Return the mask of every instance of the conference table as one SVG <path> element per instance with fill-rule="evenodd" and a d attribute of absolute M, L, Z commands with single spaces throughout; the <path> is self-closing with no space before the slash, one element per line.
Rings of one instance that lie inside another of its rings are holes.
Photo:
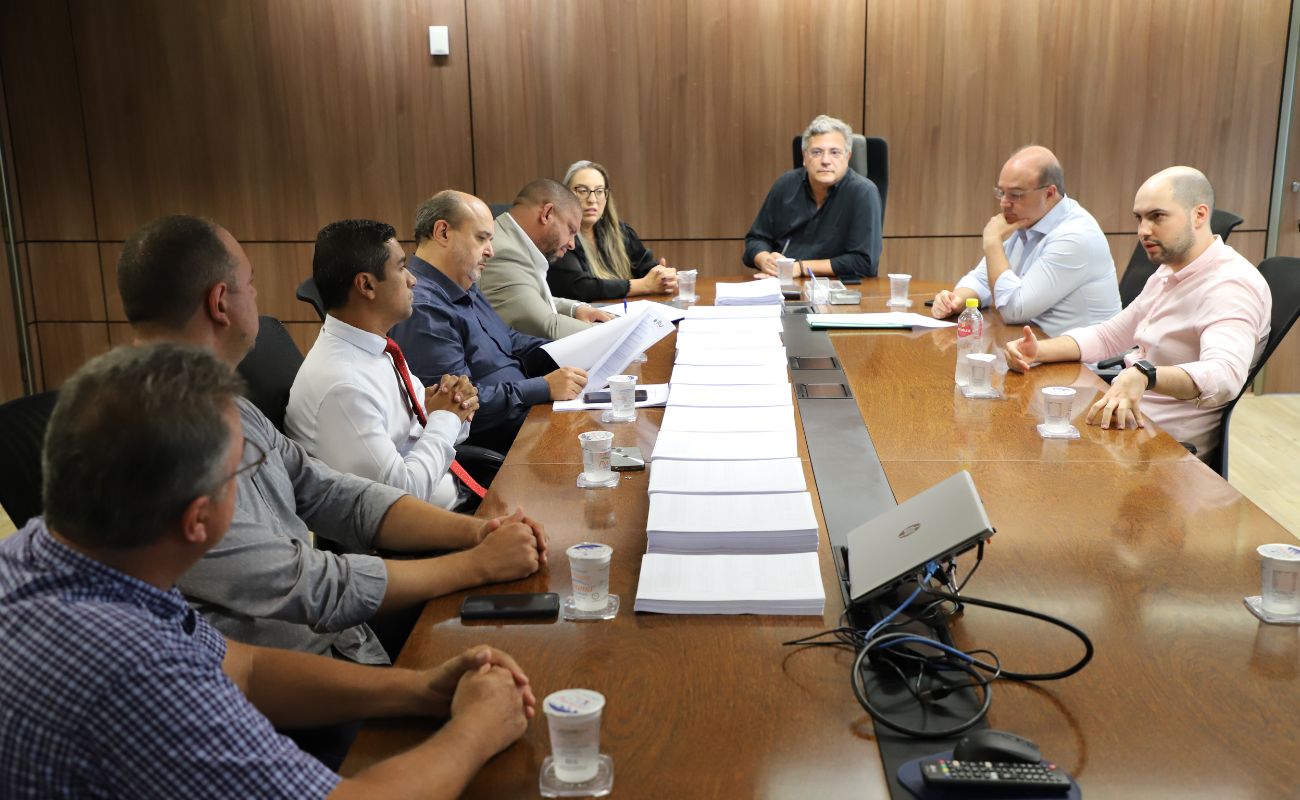
<path fill-rule="evenodd" d="M 1106 386 L 1080 364 L 1053 364 L 1001 377 L 1002 400 L 967 400 L 953 386 L 955 331 L 946 328 L 903 331 L 835 330 L 829 334 L 891 490 L 899 503 L 962 469 L 970 471 L 996 532 L 965 594 L 1060 616 L 1088 632 L 1096 654 L 1084 671 L 1060 681 L 1030 685 L 998 680 L 987 724 L 1027 737 L 1077 779 L 1088 798 L 1198 797 L 1275 798 L 1300 796 L 1295 749 L 1300 736 L 1300 628 L 1260 624 L 1241 602 L 1259 591 L 1258 545 L 1295 538 L 1155 425 L 1120 432 L 1083 424 L 1083 415 Z M 635 424 L 601 425 L 598 412 L 555 412 L 543 405 L 532 410 L 478 514 L 502 515 L 519 506 L 544 523 L 551 538 L 550 563 L 528 578 L 428 602 L 396 665 L 427 668 L 479 642 L 501 647 L 519 659 L 539 696 L 569 686 L 594 689 L 607 696 L 600 747 L 615 763 L 614 798 L 870 798 L 890 796 L 871 721 L 850 690 L 851 651 L 787 646 L 781 643 L 840 625 L 843 602 L 825 529 L 819 554 L 827 604 L 822 617 L 657 615 L 633 613 L 648 507 L 647 472 L 625 473 L 613 489 L 584 490 L 574 484 L 582 463 L 576 436 L 587 430 L 612 429 L 615 445 L 637 445 L 649 457 L 663 409 L 640 409 Z M 457 612 L 466 593 L 570 591 L 565 547 L 588 539 L 613 545 L 610 588 L 623 602 L 616 620 L 462 624 Z M 1021 617 L 969 606 L 948 625 L 958 646 L 994 649 L 1008 670 L 1035 672 L 1064 668 L 1083 652 L 1077 641 L 1059 629 Z M 522 739 L 489 761 L 465 793 L 474 798 L 537 798 L 539 767 L 550 751 L 545 721 L 539 714 Z M 346 776 L 416 744 L 436 729 L 430 720 L 368 722 L 341 768 Z M 1041 387 L 1074 385 L 1079 440 L 1043 440 L 1036 432 Z M 651 348 L 639 382 L 668 382 L 675 334 Z M 860 306 L 827 306 L 824 311 L 885 311 L 888 279 L 864 279 Z M 911 298 L 918 313 L 941 285 L 913 281 Z M 1020 335 L 989 313 L 985 323 L 999 343 Z M 801 436 L 800 453 L 821 522 L 813 465 Z M 715 281 L 700 279 L 699 302 L 710 304 Z"/>

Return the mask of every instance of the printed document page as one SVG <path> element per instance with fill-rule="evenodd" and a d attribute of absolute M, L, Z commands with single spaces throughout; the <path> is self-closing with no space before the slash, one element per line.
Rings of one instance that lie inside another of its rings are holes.
<path fill-rule="evenodd" d="M 692 461 L 661 459 L 651 462 L 648 486 L 648 493 L 664 492 L 680 494 L 748 494 L 807 491 L 807 487 L 803 465 L 799 459 L 781 459 L 741 461 Z"/>

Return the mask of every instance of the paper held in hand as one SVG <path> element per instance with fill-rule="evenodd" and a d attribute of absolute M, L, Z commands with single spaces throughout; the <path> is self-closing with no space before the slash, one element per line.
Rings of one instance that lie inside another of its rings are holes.
<path fill-rule="evenodd" d="M 597 324 L 578 333 L 545 344 L 541 347 L 558 365 L 578 367 L 589 373 L 585 391 L 596 391 L 606 387 L 610 376 L 621 374 L 636 356 L 672 332 L 674 327 L 661 316 L 643 310 L 639 313 L 623 316 L 609 322 Z"/>

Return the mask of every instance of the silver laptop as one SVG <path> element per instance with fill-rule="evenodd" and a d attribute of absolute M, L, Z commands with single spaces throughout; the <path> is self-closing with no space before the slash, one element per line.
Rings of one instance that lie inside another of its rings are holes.
<path fill-rule="evenodd" d="M 915 575 L 929 561 L 954 556 L 989 538 L 994 532 L 969 473 L 963 470 L 847 533 L 850 588 L 850 595 L 854 601 L 874 596 Z"/>

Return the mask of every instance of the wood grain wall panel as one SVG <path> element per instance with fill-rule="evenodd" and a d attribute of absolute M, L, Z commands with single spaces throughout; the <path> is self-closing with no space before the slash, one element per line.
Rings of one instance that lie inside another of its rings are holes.
<path fill-rule="evenodd" d="M 11 234 L 8 230 L 9 220 L 0 218 L 0 231 L 6 238 L 0 241 L 20 241 L 25 239 L 22 224 L 21 197 L 14 184 L 16 168 L 13 158 L 13 147 L 10 135 L 9 115 L 4 86 L 4 69 L 3 58 L 0 56 L 0 156 L 3 160 L 5 173 L 11 183 L 8 196 L 14 229 Z M 0 8 L 0 23 L 4 20 L 4 10 Z M 0 263 L 6 263 L 4 258 L 0 258 Z"/>
<path fill-rule="evenodd" d="M 0 404 L 24 394 L 20 356 L 19 340 L 14 312 L 13 295 L 6 257 L 0 253 L 0 264 L 5 266 L 4 274 L 0 276 Z"/>
<path fill-rule="evenodd" d="M 886 238 L 883 244 L 880 268 L 881 275 L 890 272 L 903 272 L 911 275 L 914 280 L 928 280 L 945 282 L 953 284 L 977 264 L 982 256 L 981 239 L 977 237 L 958 237 Z"/>
<path fill-rule="evenodd" d="M 33 378 L 35 385 L 34 389 L 38 392 L 45 390 L 43 363 L 41 357 L 40 338 L 36 323 L 28 323 L 27 332 L 30 351 L 33 367 Z"/>
<path fill-rule="evenodd" d="M 1017 2 L 1010 0 L 872 0 L 868 4 L 866 131 L 890 140 L 891 177 L 886 234 L 978 234 L 988 217 L 988 197 L 1002 163 L 1017 146 L 1037 142 L 1054 149 L 1064 166 L 1068 193 L 1083 202 L 1108 233 L 1130 230 L 1132 196 L 1144 179 L 1168 165 L 1184 163 L 1203 169 L 1216 187 L 1219 204 L 1244 216 L 1249 227 L 1262 228 L 1266 219 L 1290 3 L 1285 0 L 1116 0 Z"/>
<path fill-rule="evenodd" d="M 819 112 L 840 116 L 857 129 L 862 125 L 865 4 L 860 0 L 717 0 L 707 3 L 671 0 L 592 3 L 579 0 L 476 0 L 468 5 L 477 187 L 481 197 L 493 202 L 511 199 L 524 183 L 539 176 L 560 177 L 569 163 L 586 157 L 608 166 L 622 215 L 646 238 L 742 238 L 773 181 L 790 167 L 789 142 Z"/>
<path fill-rule="evenodd" d="M 644 244 L 652 250 L 655 258 L 666 258 L 669 266 L 679 269 L 696 269 L 702 277 L 719 278 L 731 276 L 749 277 L 755 274 L 753 270 L 743 265 L 741 260 L 745 242 L 738 240 L 643 240 Z"/>
<path fill-rule="evenodd" d="M 301 353 L 306 354 L 315 342 L 320 332 L 322 326 L 318 321 L 309 323 L 286 323 L 285 327 L 294 341 Z"/>
<path fill-rule="evenodd" d="M 107 323 L 38 322 L 36 326 L 40 342 L 40 353 L 45 386 L 49 389 L 56 389 L 83 364 L 90 359 L 110 350 L 109 332 Z"/>
<path fill-rule="evenodd" d="M 306 243 L 247 243 L 243 246 L 253 268 L 259 314 L 273 315 L 282 321 L 319 322 L 317 315 L 310 306 L 296 299 L 296 291 L 298 284 L 312 273 L 312 257 L 314 245 Z"/>
<path fill-rule="evenodd" d="M 335 0 L 218 0 L 202 3 L 138 0 L 109 3 L 72 0 L 96 199 L 100 202 L 99 239 L 120 241 L 143 222 L 166 213 L 196 213 L 214 218 L 242 241 L 312 240 L 325 223 L 346 217 L 371 217 L 407 224 L 417 203 L 441 187 L 472 185 L 464 8 L 462 0 L 380 0 L 364 3 Z M 428 54 L 427 25 L 449 25 L 454 55 L 437 59 Z"/>
<path fill-rule="evenodd" d="M 104 288 L 97 245 L 93 243 L 28 243 L 27 248 L 35 308 L 34 321 L 72 321 L 76 322 L 101 321 L 106 319 Z"/>
<path fill-rule="evenodd" d="M 8 0 L 0 5 L 0 59 L 15 168 L 14 182 L 22 199 L 24 237 L 30 240 L 94 240 L 95 220 L 86 154 L 86 137 L 82 122 L 74 46 L 67 3 L 44 0 Z"/>
<path fill-rule="evenodd" d="M 123 243 L 117 242 L 99 242 L 98 247 L 99 264 L 105 292 L 106 312 L 106 318 L 110 321 L 126 322 L 126 318 L 117 285 L 117 262 L 123 248 Z"/>

